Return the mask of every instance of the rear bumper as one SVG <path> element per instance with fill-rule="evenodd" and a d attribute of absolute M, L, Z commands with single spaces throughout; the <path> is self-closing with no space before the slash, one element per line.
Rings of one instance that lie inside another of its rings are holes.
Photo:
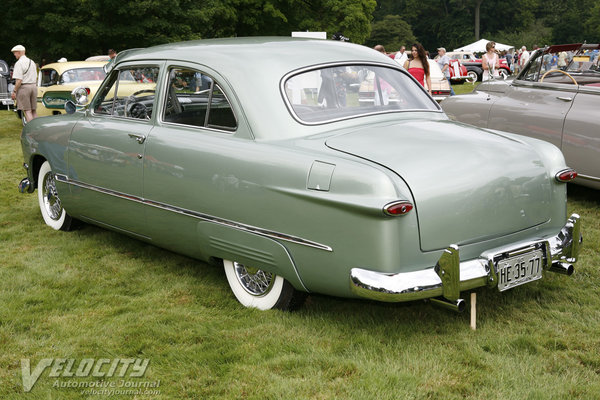
<path fill-rule="evenodd" d="M 579 215 L 573 214 L 557 235 L 541 240 L 515 244 L 505 248 L 494 249 L 482 254 L 476 259 L 460 261 L 458 245 L 451 245 L 445 250 L 435 266 L 424 270 L 395 274 L 383 273 L 354 267 L 350 272 L 350 284 L 352 292 L 360 297 L 387 302 L 400 302 L 439 297 L 452 303 L 460 300 L 460 292 L 483 286 L 496 287 L 498 280 L 496 274 L 496 263 L 498 258 L 521 253 L 529 249 L 536 248 L 544 252 L 543 266 L 544 270 L 570 275 L 574 271 L 572 263 L 576 263 L 582 241 Z"/>

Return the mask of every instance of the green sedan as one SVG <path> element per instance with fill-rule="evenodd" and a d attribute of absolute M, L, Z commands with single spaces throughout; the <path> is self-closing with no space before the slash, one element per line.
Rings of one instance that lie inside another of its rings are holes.
<path fill-rule="evenodd" d="M 246 307 L 290 309 L 300 306 L 308 293 L 399 302 L 426 299 L 452 310 L 464 309 L 461 292 L 484 286 L 502 291 L 540 279 L 549 271 L 571 275 L 581 244 L 580 216 L 566 214 L 566 183 L 576 175 L 555 146 L 532 138 L 477 128 L 450 121 L 432 97 L 396 62 L 368 48 L 343 42 L 284 38 L 235 38 L 176 43 L 120 53 L 93 99 L 86 106 L 67 103 L 70 114 L 35 119 L 24 128 L 21 138 L 27 177 L 19 184 L 22 193 L 37 190 L 42 218 L 53 229 L 71 230 L 78 220 L 110 229 L 200 260 L 222 263 L 234 296 Z"/>

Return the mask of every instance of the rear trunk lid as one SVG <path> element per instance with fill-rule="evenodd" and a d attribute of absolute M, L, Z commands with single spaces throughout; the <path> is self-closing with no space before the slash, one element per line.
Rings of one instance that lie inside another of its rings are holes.
<path fill-rule="evenodd" d="M 386 126 L 368 127 L 329 139 L 325 142 L 330 148 L 366 159 L 392 170 L 404 180 L 412 191 L 418 218 L 421 247 L 424 252 L 444 248 L 451 244 L 470 244 L 499 237 L 541 224 L 550 219 L 551 186 L 542 159 L 529 145 L 503 136 L 472 127 L 447 121 L 411 120 Z"/>

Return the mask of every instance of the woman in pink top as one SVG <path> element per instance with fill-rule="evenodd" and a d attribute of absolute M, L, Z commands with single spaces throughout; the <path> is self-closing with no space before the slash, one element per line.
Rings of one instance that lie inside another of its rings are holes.
<path fill-rule="evenodd" d="M 426 54 L 424 47 L 420 43 L 416 43 L 412 45 L 411 54 L 410 58 L 404 64 L 404 68 L 424 86 L 428 91 L 431 95 L 431 83 L 428 60 Z M 426 81 L 427 85 L 424 85 Z"/>
<path fill-rule="evenodd" d="M 483 55 L 482 60 L 482 66 L 484 71 L 482 77 L 482 81 L 486 81 L 494 79 L 499 77 L 498 68 L 499 70 L 499 57 L 495 50 L 495 42 L 491 41 L 486 44 L 486 48 L 487 52 Z"/>

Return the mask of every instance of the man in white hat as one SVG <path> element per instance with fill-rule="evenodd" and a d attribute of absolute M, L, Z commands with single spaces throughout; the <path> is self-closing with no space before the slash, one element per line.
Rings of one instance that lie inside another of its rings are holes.
<path fill-rule="evenodd" d="M 32 60 L 25 56 L 25 47 L 21 45 L 16 45 L 11 50 L 17 59 L 13 72 L 13 77 L 15 81 L 14 89 L 11 95 L 12 99 L 17 101 L 17 109 L 23 112 L 27 122 L 37 117 L 36 109 L 37 105 L 37 87 L 36 82 L 37 76 L 36 65 Z"/>

